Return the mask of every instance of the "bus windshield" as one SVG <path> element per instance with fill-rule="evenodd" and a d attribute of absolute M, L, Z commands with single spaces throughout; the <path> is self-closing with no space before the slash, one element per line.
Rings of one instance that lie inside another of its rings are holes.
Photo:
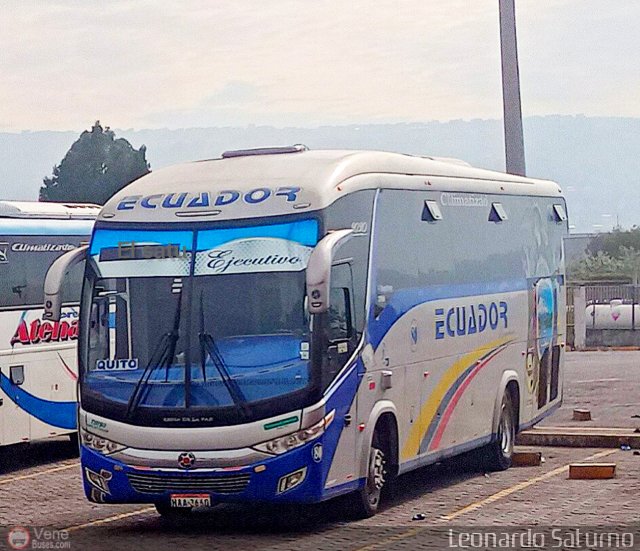
<path fill-rule="evenodd" d="M 314 219 L 284 224 L 187 232 L 125 232 L 97 230 L 92 241 L 83 305 L 88 303 L 85 344 L 81 377 L 81 396 L 83 409 L 131 423 L 193 426 L 240 423 L 302 407 L 315 385 L 310 359 L 310 327 L 304 304 L 306 263 L 317 240 L 318 226 Z"/>

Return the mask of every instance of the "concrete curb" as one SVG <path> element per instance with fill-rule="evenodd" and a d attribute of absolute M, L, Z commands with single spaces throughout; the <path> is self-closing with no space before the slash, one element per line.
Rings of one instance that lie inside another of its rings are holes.
<path fill-rule="evenodd" d="M 633 429 L 607 428 L 537 427 L 519 433 L 516 440 L 517 445 L 537 446 L 581 447 L 596 448 L 619 448 L 623 446 L 628 446 L 632 449 L 640 449 L 640 433 L 635 433 Z"/>
<path fill-rule="evenodd" d="M 590 347 L 575 348 L 571 348 L 570 351 L 575 352 L 599 352 L 618 351 L 622 352 L 631 351 L 640 351 L 640 346 L 588 346 Z"/>

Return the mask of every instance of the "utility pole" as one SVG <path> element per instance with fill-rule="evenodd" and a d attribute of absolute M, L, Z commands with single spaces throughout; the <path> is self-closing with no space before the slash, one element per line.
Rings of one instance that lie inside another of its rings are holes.
<path fill-rule="evenodd" d="M 525 176 L 525 159 L 520 90 L 517 50 L 515 11 L 514 0 L 499 0 L 500 33 L 501 47 L 503 98 L 504 125 L 506 168 L 507 173 Z"/>

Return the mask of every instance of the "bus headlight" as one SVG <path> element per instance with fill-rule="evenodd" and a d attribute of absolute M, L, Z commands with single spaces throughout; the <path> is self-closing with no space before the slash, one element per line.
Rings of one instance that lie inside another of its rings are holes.
<path fill-rule="evenodd" d="M 275 455 L 279 455 L 297 447 L 301 446 L 323 434 L 334 419 L 335 415 L 335 410 L 330 411 L 321 421 L 310 427 L 285 436 L 279 437 L 272 440 L 255 445 L 253 449 Z"/>
<path fill-rule="evenodd" d="M 123 450 L 125 446 L 102 437 L 97 436 L 81 428 L 79 429 L 82 446 L 83 445 L 102 454 L 107 455 Z"/>

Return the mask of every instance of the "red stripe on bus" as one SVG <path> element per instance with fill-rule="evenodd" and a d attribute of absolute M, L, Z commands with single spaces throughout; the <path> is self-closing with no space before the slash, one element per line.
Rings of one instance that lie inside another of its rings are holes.
<path fill-rule="evenodd" d="M 479 363 L 476 366 L 470 373 L 453 395 L 445 411 L 434 436 L 429 446 L 429 452 L 438 448 L 444 432 L 454 410 L 460 398 L 473 379 L 479 372 L 484 367 L 505 348 L 503 347 L 496 350 Z"/>

